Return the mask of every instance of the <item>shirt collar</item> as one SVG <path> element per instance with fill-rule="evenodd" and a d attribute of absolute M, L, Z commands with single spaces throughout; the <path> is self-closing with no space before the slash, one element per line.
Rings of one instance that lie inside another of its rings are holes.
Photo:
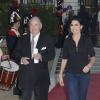
<path fill-rule="evenodd" d="M 36 39 L 37 41 L 40 35 L 40 32 L 34 37 L 34 42 Z M 30 35 L 31 37 L 31 41 L 32 39 L 32 34 Z"/>

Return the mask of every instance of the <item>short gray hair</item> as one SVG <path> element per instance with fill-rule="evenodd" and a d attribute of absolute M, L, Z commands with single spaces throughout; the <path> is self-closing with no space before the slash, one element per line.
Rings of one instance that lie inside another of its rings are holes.
<path fill-rule="evenodd" d="M 36 16 L 32 17 L 29 21 L 29 26 L 32 21 L 36 21 L 39 22 L 40 26 L 40 29 L 42 29 L 42 23 L 39 17 Z"/>

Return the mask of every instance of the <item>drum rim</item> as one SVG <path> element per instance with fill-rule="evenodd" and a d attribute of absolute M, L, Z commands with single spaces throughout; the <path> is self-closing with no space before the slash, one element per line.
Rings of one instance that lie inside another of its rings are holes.
<path fill-rule="evenodd" d="M 19 70 L 19 65 L 14 62 L 15 61 L 9 60 L 11 61 L 6 60 L 4 61 L 2 61 L 0 65 L 1 67 L 2 65 L 3 70 L 10 71 L 11 72 L 15 72 Z M 3 65 L 6 63 L 10 63 L 11 64 L 11 68 L 9 68 L 6 66 Z M 16 65 L 13 65 L 14 64 Z M 14 69 L 15 69 L 15 70 L 14 71 Z"/>

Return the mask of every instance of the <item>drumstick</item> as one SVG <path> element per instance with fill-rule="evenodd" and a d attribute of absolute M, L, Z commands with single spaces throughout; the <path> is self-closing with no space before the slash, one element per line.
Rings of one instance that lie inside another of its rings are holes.
<path fill-rule="evenodd" d="M 9 59 L 7 58 L 6 60 L 8 61 L 9 67 L 4 67 L 3 65 L 3 68 L 11 69 L 12 67 Z"/>
<path fill-rule="evenodd" d="M 12 67 L 9 59 L 7 57 L 8 62 L 10 66 L 9 69 L 13 68 Z"/>

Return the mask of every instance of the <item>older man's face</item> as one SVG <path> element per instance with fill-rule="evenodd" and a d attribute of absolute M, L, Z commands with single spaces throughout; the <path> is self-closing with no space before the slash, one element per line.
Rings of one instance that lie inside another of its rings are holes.
<path fill-rule="evenodd" d="M 39 33 L 41 29 L 40 26 L 40 22 L 37 20 L 32 20 L 30 23 L 30 33 L 34 36 Z"/>

